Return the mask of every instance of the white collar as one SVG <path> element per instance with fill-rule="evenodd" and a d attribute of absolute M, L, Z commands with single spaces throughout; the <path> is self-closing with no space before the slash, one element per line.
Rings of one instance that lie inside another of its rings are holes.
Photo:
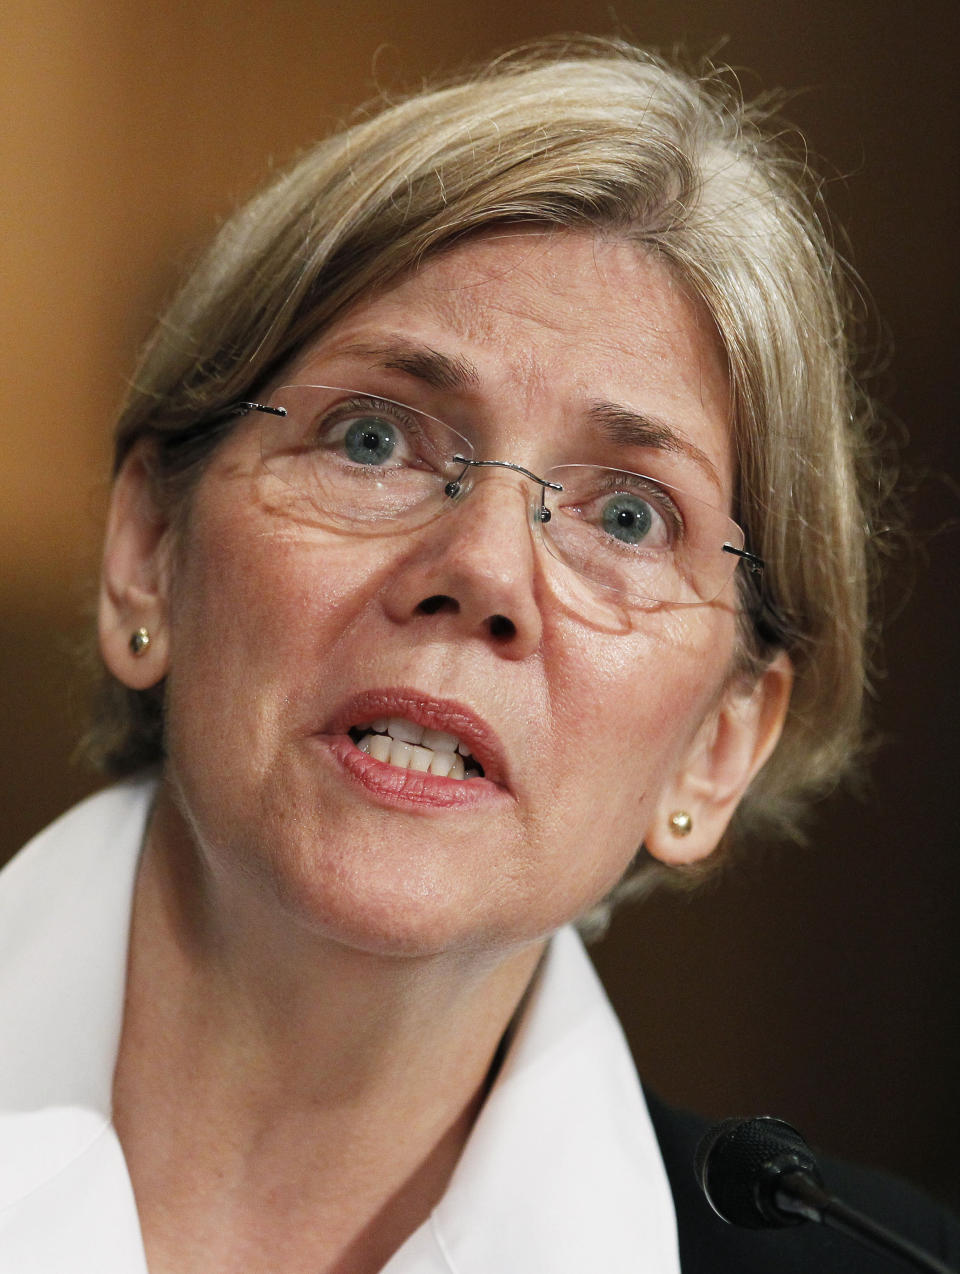
<path fill-rule="evenodd" d="M 0 1072 L 0 1274 L 147 1274 L 132 1190 L 120 1147 L 110 1122 L 112 1080 L 122 1020 L 130 916 L 136 869 L 155 784 L 142 780 L 121 784 L 80 804 L 38 835 L 0 874 L 0 1015 L 5 1039 Z"/>
<path fill-rule="evenodd" d="M 429 1224 L 446 1264 L 435 1269 L 463 1274 L 573 1274 L 680 1274 L 675 1218 L 671 1193 L 647 1109 L 622 1031 L 577 934 L 569 928 L 555 934 L 501 1072 L 476 1123 L 449 1186 Z M 402 1263 L 403 1247 L 383 1274 L 418 1274 L 433 1267 Z"/>
<path fill-rule="evenodd" d="M 110 1122 L 110 1093 L 122 1018 L 130 912 L 139 851 L 154 790 L 153 780 L 136 780 L 115 786 L 78 806 L 39 835 L 0 875 L 0 1015 L 6 1040 L 0 1067 L 0 1274 L 147 1274 L 133 1195 L 120 1146 Z M 652 1126 L 619 1025 L 576 934 L 566 929 L 553 938 L 496 1083 L 490 1092 L 445 1194 L 431 1216 L 388 1262 L 383 1274 L 581 1274 L 680 1274 L 673 1203 Z"/>

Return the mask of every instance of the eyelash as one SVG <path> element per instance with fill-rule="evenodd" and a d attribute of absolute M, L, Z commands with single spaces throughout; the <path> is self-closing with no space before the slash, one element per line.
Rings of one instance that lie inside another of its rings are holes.
<path fill-rule="evenodd" d="M 330 408 L 315 427 L 315 439 L 318 445 L 333 441 L 330 436 L 337 426 L 349 421 L 353 418 L 367 414 L 376 416 L 397 427 L 401 435 L 406 459 L 411 466 L 418 462 L 432 466 L 449 457 L 441 456 L 435 439 L 431 438 L 415 414 L 403 411 L 403 405 L 373 396 L 364 395 L 345 400 Z"/>
<path fill-rule="evenodd" d="M 330 408 L 323 420 L 323 427 L 325 431 L 346 418 L 366 412 L 383 416 L 403 429 L 412 433 L 422 433 L 415 418 L 402 412 L 398 404 L 374 397 L 358 397 L 341 402 Z"/>
<path fill-rule="evenodd" d="M 646 483 L 619 481 L 611 478 L 597 490 L 591 499 L 600 499 L 618 494 L 632 495 L 649 502 L 668 525 L 676 536 L 682 535 L 685 523 L 680 508 L 667 491 L 652 480 Z"/>

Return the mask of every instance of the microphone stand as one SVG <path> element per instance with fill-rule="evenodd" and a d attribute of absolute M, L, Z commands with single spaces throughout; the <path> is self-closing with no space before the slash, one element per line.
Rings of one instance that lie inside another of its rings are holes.
<path fill-rule="evenodd" d="M 913 1243 L 869 1218 L 825 1191 L 808 1172 L 797 1170 L 776 1175 L 772 1198 L 777 1209 L 786 1214 L 822 1223 L 881 1252 L 896 1255 L 925 1274 L 958 1274 L 955 1270 Z"/>

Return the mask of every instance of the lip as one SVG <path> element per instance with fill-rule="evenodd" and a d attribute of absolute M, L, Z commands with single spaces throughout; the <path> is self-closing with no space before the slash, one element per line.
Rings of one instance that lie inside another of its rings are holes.
<path fill-rule="evenodd" d="M 367 690 L 351 697 L 338 707 L 317 737 L 329 743 L 334 754 L 353 776 L 368 786 L 399 797 L 405 793 L 418 804 L 435 803 L 445 806 L 473 802 L 485 793 L 503 795 L 511 790 L 503 747 L 493 728 L 469 707 L 457 701 L 437 698 L 409 687 Z M 484 778 L 457 780 L 406 770 L 375 760 L 359 750 L 348 735 L 349 728 L 383 717 L 402 717 L 418 725 L 456 735 L 484 769 Z"/>

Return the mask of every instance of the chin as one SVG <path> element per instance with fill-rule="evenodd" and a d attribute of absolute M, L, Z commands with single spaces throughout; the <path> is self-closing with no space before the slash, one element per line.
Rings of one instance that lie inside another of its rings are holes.
<path fill-rule="evenodd" d="M 475 894 L 459 874 L 401 855 L 394 861 L 354 845 L 350 857 L 325 855 L 321 865 L 312 854 L 299 855 L 274 874 L 274 888 L 282 910 L 303 932 L 352 950 L 383 957 L 421 958 L 514 945 L 503 925 L 506 918 L 492 901 L 484 906 L 482 886 Z"/>

